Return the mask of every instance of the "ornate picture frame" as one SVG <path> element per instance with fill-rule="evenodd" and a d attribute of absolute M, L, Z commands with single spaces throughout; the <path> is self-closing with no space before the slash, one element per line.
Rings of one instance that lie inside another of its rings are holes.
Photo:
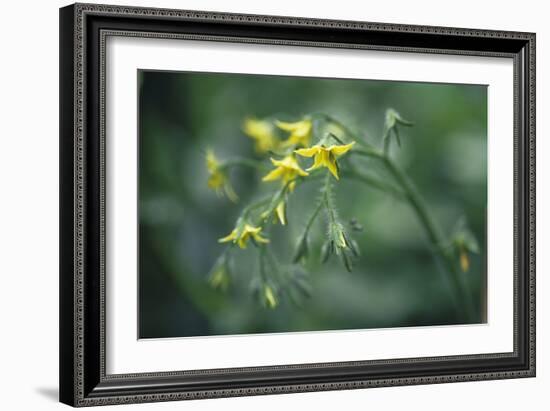
<path fill-rule="evenodd" d="M 84 4 L 76 4 L 60 9 L 60 236 L 60 401 L 69 405 L 84 406 L 361 388 L 529 377 L 535 377 L 535 34 L 531 33 L 327 20 Z M 514 216 L 510 223 L 514 229 L 513 306 L 513 350 L 509 352 L 479 353 L 460 355 L 347 361 L 225 368 L 192 369 L 122 374 L 109 374 L 106 369 L 107 344 L 106 305 L 106 261 L 108 250 L 105 240 L 108 228 L 105 201 L 109 194 L 106 188 L 106 120 L 105 93 L 110 86 L 106 66 L 106 40 L 111 37 L 126 37 L 242 43 L 363 50 L 455 56 L 474 56 L 511 59 L 513 63 L 513 162 Z"/>

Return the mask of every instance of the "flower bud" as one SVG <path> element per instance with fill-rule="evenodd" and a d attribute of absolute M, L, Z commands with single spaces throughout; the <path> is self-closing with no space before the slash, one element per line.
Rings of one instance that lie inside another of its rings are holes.
<path fill-rule="evenodd" d="M 308 238 L 307 233 L 304 233 L 300 238 L 297 245 L 295 253 L 293 257 L 293 262 L 296 263 L 301 260 L 303 259 L 307 259 L 309 252 Z"/>

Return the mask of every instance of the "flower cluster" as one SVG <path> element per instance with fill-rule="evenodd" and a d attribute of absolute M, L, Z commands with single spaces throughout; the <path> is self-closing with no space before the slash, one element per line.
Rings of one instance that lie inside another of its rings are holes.
<path fill-rule="evenodd" d="M 209 188 L 215 190 L 218 195 L 222 195 L 224 193 L 231 201 L 236 202 L 238 201 L 238 197 L 231 185 L 229 180 L 219 161 L 212 150 L 208 150 L 206 154 L 206 164 L 209 175 L 207 183 Z"/>
<path fill-rule="evenodd" d="M 235 228 L 234 228 L 230 234 L 218 240 L 221 243 L 231 242 L 238 245 L 241 249 L 245 249 L 247 247 L 247 243 L 250 238 L 255 244 L 265 244 L 269 243 L 269 240 L 261 236 L 260 231 L 261 233 L 262 227 L 255 227 L 247 223 L 242 222 Z"/>
<path fill-rule="evenodd" d="M 254 199 L 243 208 L 228 234 L 219 238 L 218 242 L 227 246 L 211 270 L 209 281 L 214 288 L 226 291 L 231 281 L 231 262 L 235 246 L 244 251 L 252 243 L 258 254 L 258 269 L 252 280 L 252 292 L 264 307 L 274 309 L 287 299 L 298 303 L 301 297 L 310 295 L 310 286 L 302 265 L 310 264 L 310 240 L 313 226 L 324 209 L 326 229 L 324 238 L 314 243 L 322 244 L 319 254 L 321 263 L 326 263 L 332 255 L 338 257 L 347 271 L 352 271 L 354 261 L 360 257 L 359 244 L 351 237 L 351 232 L 362 232 L 362 225 L 353 217 L 348 224 L 341 219 L 337 207 L 337 186 L 344 177 L 360 181 L 410 203 L 413 210 L 419 212 L 421 222 L 427 219 L 416 191 L 389 158 L 389 148 L 391 136 L 400 145 L 399 127 L 413 125 L 390 108 L 386 113 L 383 137 L 383 148 L 379 150 L 360 139 L 342 123 L 325 114 L 307 114 L 294 123 L 273 118 L 245 118 L 241 131 L 254 142 L 256 159 L 235 159 L 221 162 L 210 149 L 206 154 L 206 166 L 208 173 L 207 187 L 235 202 L 239 199 L 231 184 L 229 172 L 232 166 L 250 167 L 257 171 L 264 190 L 271 190 L 267 196 Z M 319 196 L 311 202 L 311 214 L 302 224 L 291 263 L 283 264 L 271 248 L 270 232 L 273 222 L 285 226 L 289 225 L 289 201 L 301 184 L 312 182 L 319 185 Z M 453 253 L 442 252 L 452 270 L 456 264 L 464 273 L 471 268 L 470 254 L 480 252 L 472 232 L 462 223 L 451 238 Z M 390 182 L 362 173 L 353 161 L 346 158 L 348 153 L 381 160 L 395 181 Z M 443 242 L 432 228 L 433 224 L 428 223 L 425 228 L 435 250 L 440 249 Z"/>
<path fill-rule="evenodd" d="M 262 250 L 261 275 L 254 292 L 265 307 L 274 308 L 279 305 L 284 288 L 284 281 L 277 281 L 269 273 L 281 269 L 274 264 L 266 264 L 266 254 L 272 253 L 264 249 L 270 242 L 268 235 L 271 218 L 282 225 L 288 225 L 287 206 L 290 197 L 301 182 L 316 181 L 322 170 L 326 169 L 325 178 L 317 208 L 325 207 L 327 215 L 327 230 L 338 234 L 333 243 L 337 254 L 344 255 L 353 248 L 345 233 L 344 226 L 336 217 L 336 211 L 332 202 L 327 200 L 332 194 L 332 179 L 340 180 L 339 159 L 353 148 L 355 141 L 351 140 L 345 143 L 330 131 L 342 129 L 333 124 L 325 121 L 326 131 L 323 135 L 315 125 L 316 119 L 312 116 L 305 116 L 297 121 L 292 122 L 270 119 L 246 118 L 242 126 L 243 133 L 253 141 L 255 150 L 258 156 L 268 159 L 272 168 L 262 174 L 261 181 L 267 184 L 277 183 L 272 194 L 244 208 L 229 234 L 220 238 L 218 242 L 245 249 L 250 243 Z M 240 164 L 220 161 L 210 149 L 206 154 L 206 164 L 209 175 L 207 185 L 219 194 L 225 194 L 231 201 L 235 202 L 239 199 L 231 184 L 228 172 L 231 164 Z M 210 284 L 214 287 L 224 290 L 228 287 L 230 278 L 227 266 L 228 254 L 224 254 L 224 258 L 214 266 L 210 276 Z M 309 230 L 318 212 L 303 232 L 297 247 L 295 262 L 306 260 Z M 305 294 L 308 287 L 305 277 L 289 274 L 286 281 Z M 303 164 L 309 157 L 313 160 L 309 165 Z M 351 271 L 351 264 L 346 260 L 346 267 Z M 250 160 L 246 163 L 241 160 L 241 165 L 251 165 Z"/>

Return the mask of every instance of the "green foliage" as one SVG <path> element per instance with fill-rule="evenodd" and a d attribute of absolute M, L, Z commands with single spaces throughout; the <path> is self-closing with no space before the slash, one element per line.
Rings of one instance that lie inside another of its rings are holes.
<path fill-rule="evenodd" d="M 140 100 L 140 336 L 153 337 L 403 326 L 476 322 L 483 318 L 486 181 L 485 139 L 486 127 L 486 92 L 484 87 L 341 80 L 301 79 L 256 76 L 144 72 Z M 281 162 L 283 170 L 275 180 L 262 180 L 277 167 L 269 158 Z M 215 155 L 216 167 L 205 168 L 205 154 L 210 148 Z M 468 216 L 468 231 L 455 229 L 460 216 Z M 356 143 L 341 156 L 327 149 Z M 301 175 L 291 162 L 282 163 L 290 155 L 306 175 Z M 232 239 L 221 244 L 217 241 L 237 229 Z M 245 126 L 243 118 L 263 122 Z M 393 139 L 400 150 L 389 150 Z M 252 126 L 255 138 L 244 132 Z M 306 150 L 317 145 L 315 154 Z M 405 118 L 414 120 L 414 128 Z"/>

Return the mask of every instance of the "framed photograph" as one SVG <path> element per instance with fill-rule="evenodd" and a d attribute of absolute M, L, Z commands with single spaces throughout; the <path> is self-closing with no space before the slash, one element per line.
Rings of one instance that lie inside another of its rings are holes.
<path fill-rule="evenodd" d="M 60 400 L 66 404 L 82 406 L 527 377 L 535 376 L 535 34 L 527 33 L 81 4 L 60 9 L 60 202 L 61 206 L 60 329 Z"/>

